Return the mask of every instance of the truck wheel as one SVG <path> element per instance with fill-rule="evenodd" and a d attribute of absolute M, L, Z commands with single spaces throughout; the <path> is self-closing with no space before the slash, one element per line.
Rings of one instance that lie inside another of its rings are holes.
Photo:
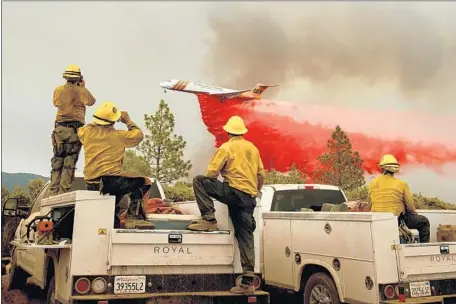
<path fill-rule="evenodd" d="M 51 304 L 59 304 L 60 302 L 56 300 L 55 285 L 55 276 L 50 280 L 49 285 L 47 291 L 47 295 L 46 299 L 47 299 L 46 303 Z"/>
<path fill-rule="evenodd" d="M 326 274 L 319 272 L 321 273 L 316 273 L 309 277 L 304 290 L 303 301 L 304 304 L 340 304 L 340 302 L 337 289 L 332 279 Z"/>
<path fill-rule="evenodd" d="M 13 290 L 15 289 L 24 290 L 26 286 L 26 283 L 28 275 L 24 270 L 17 266 L 17 261 L 16 250 L 14 250 L 13 255 L 11 261 L 7 284 L 7 290 Z"/>

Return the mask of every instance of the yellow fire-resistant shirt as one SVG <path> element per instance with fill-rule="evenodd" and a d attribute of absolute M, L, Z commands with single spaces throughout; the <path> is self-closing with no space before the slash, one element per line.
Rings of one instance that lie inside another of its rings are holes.
<path fill-rule="evenodd" d="M 58 108 L 56 118 L 56 122 L 74 121 L 78 121 L 82 123 L 85 123 L 86 106 L 91 106 L 95 103 L 96 99 L 92 95 L 84 86 L 79 86 L 75 84 L 67 83 L 67 84 L 59 86 L 55 89 L 53 97 L 53 102 L 54 106 Z"/>
<path fill-rule="evenodd" d="M 240 137 L 233 137 L 226 143 L 222 144 L 213 157 L 208 167 L 206 176 L 210 177 L 217 178 L 220 173 L 226 182 L 228 182 L 230 186 L 238 190 L 245 192 L 254 196 L 258 195 L 258 176 L 265 176 L 264 168 L 258 149 L 250 142 L 239 136 Z"/>
<path fill-rule="evenodd" d="M 403 212 L 415 213 L 414 200 L 407 183 L 390 175 L 381 175 L 373 180 L 369 185 L 369 200 L 372 205 L 371 210 L 373 212 L 389 212 L 398 215 Z"/>
<path fill-rule="evenodd" d="M 128 125 L 128 131 L 122 130 L 117 130 L 112 126 L 102 126 L 92 123 L 78 129 L 78 135 L 83 145 L 85 158 L 84 179 L 91 180 L 102 176 L 111 175 L 121 175 L 121 171 L 125 149 L 137 146 L 142 141 L 144 136 L 142 131 L 138 127 L 132 123 Z"/>

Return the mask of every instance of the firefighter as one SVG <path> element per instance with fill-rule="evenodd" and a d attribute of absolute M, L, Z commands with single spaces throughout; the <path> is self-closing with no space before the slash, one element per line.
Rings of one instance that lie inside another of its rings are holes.
<path fill-rule="evenodd" d="M 53 101 L 54 106 L 58 108 L 56 117 L 54 129 L 52 133 L 53 157 L 51 161 L 52 172 L 51 173 L 51 183 L 50 185 L 51 195 L 61 194 L 70 191 L 74 178 L 75 167 L 78 159 L 81 148 L 81 143 L 78 138 L 77 133 L 78 128 L 85 124 L 85 115 L 87 106 L 92 106 L 96 100 L 85 86 L 85 83 L 79 67 L 75 65 L 70 65 L 63 74 L 63 78 L 66 79 L 67 83 L 58 87 L 54 90 Z"/>
<path fill-rule="evenodd" d="M 230 289 L 231 293 L 250 294 L 254 292 L 253 282 L 255 258 L 253 233 L 256 228 L 253 212 L 256 205 L 256 197 L 259 193 L 264 181 L 264 167 L 258 149 L 250 142 L 242 138 L 247 131 L 242 118 L 238 116 L 232 116 L 223 128 L 228 134 L 229 140 L 217 150 L 210 163 L 205 176 L 200 175 L 195 177 L 193 181 L 193 187 L 196 200 L 202 216 L 202 220 L 191 224 L 187 229 L 197 231 L 210 231 L 217 230 L 213 198 L 227 205 L 234 228 L 239 247 L 243 272 L 241 284 Z M 220 173 L 224 179 L 223 183 L 217 179 Z"/>
<path fill-rule="evenodd" d="M 84 176 L 86 182 L 86 186 L 89 191 L 99 191 L 103 194 L 110 194 L 116 196 L 114 221 L 114 228 L 120 228 L 120 202 L 124 195 L 130 193 L 130 205 L 128 206 L 127 215 L 125 222 L 125 228 L 130 229 L 138 228 L 143 229 L 153 229 L 155 225 L 145 220 L 145 212 L 143 206 L 143 198 L 151 186 L 151 181 L 148 177 L 134 175 L 122 171 L 122 167 L 125 149 L 135 147 L 143 140 L 144 136 L 141 130 L 130 118 L 127 112 L 121 112 L 113 102 L 105 102 L 95 111 L 93 123 L 86 125 L 78 130 L 79 137 L 84 146 L 85 163 Z M 114 125 L 118 120 L 126 125 L 129 130 L 115 130 Z"/>
<path fill-rule="evenodd" d="M 420 243 L 428 243 L 430 238 L 430 225 L 428 219 L 424 216 L 417 214 L 415 209 L 413 197 L 407 183 L 395 177 L 394 174 L 399 172 L 400 166 L 394 155 L 386 154 L 381 158 L 379 165 L 382 171 L 381 175 L 373 180 L 369 185 L 369 200 L 372 212 L 389 212 L 399 217 L 399 221 L 403 221 L 408 228 L 419 230 Z"/>

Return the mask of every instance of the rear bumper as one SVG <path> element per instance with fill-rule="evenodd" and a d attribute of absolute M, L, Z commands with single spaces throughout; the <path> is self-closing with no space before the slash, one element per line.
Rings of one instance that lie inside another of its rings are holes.
<path fill-rule="evenodd" d="M 454 295 L 440 296 L 436 296 L 417 298 L 407 298 L 405 302 L 407 304 L 428 304 L 435 303 L 452 304 L 456 303 L 456 294 Z M 399 303 L 397 304 L 405 303 L 403 302 L 399 302 L 399 300 L 391 300 L 389 301 L 381 301 L 380 303 L 390 304 L 394 304 Z"/>
<path fill-rule="evenodd" d="M 227 291 L 215 291 L 211 292 L 192 292 L 170 293 L 149 293 L 133 295 L 91 295 L 83 296 L 81 295 L 72 297 L 72 303 L 93 303 L 97 304 L 101 301 L 106 301 L 108 302 L 100 302 L 104 304 L 119 303 L 129 303 L 160 304 L 164 303 L 183 304 L 203 303 L 212 304 L 269 304 L 269 293 L 262 291 L 258 291 L 252 296 L 233 294 Z"/>

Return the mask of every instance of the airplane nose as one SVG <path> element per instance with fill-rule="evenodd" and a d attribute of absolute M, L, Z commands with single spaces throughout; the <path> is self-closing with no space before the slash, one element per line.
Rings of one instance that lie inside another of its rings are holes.
<path fill-rule="evenodd" d="M 168 88 L 168 82 L 161 82 L 160 85 L 160 87 L 164 88 Z"/>

